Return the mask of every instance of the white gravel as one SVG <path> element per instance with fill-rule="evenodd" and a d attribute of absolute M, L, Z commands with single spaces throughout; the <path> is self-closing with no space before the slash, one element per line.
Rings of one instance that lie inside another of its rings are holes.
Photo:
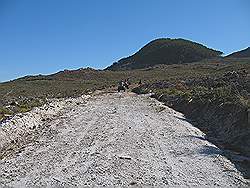
<path fill-rule="evenodd" d="M 0 186 L 12 186 L 16 187 L 25 186 L 45 186 L 49 187 L 68 186 L 136 186 L 140 185 L 147 186 L 239 186 L 246 185 L 246 181 L 230 161 L 221 155 L 222 151 L 204 139 L 204 134 L 187 122 L 183 115 L 167 107 L 163 107 L 161 103 L 147 96 L 139 96 L 129 93 L 114 93 L 89 97 L 84 96 L 76 99 L 55 100 L 46 105 L 21 116 L 17 116 L 0 127 L 0 182 Z"/>

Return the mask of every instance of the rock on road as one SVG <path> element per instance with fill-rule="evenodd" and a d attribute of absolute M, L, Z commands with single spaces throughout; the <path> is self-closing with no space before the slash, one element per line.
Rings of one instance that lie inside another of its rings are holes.
<path fill-rule="evenodd" d="M 246 183 L 240 172 L 234 166 L 231 162 L 221 155 L 222 151 L 204 139 L 204 134 L 187 122 L 183 115 L 167 107 L 146 95 L 140 96 L 130 93 L 108 93 L 85 98 L 69 99 L 65 102 L 59 101 L 53 108 L 58 108 L 58 112 L 38 125 L 33 128 L 39 130 L 34 132 L 35 136 L 32 141 L 27 142 L 10 154 L 0 159 L 0 186 L 46 186 L 50 187 L 65 186 L 131 186 L 135 185 L 150 186 L 240 186 Z M 39 110 L 34 110 L 21 117 L 23 125 L 29 124 L 32 120 L 26 117 L 37 117 L 33 114 L 38 114 Z M 7 130 L 11 126 L 7 123 L 0 128 Z M 49 108 L 46 113 L 50 113 Z"/>

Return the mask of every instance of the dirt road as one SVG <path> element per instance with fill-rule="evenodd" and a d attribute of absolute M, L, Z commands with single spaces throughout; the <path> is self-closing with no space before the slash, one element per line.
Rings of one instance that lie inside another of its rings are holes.
<path fill-rule="evenodd" d="M 48 105 L 32 111 L 21 117 L 17 117 L 3 125 L 0 129 L 1 144 L 0 151 L 5 152 L 0 161 L 0 186 L 6 185 L 15 187 L 24 186 L 78 186 L 82 185 L 91 186 L 123 186 L 136 185 L 163 186 L 167 185 L 174 186 L 178 185 L 187 186 L 205 185 L 210 186 L 236 186 L 245 185 L 245 180 L 235 168 L 230 161 L 221 155 L 221 150 L 204 139 L 203 133 L 187 122 L 183 115 L 163 105 L 148 96 L 138 96 L 131 93 L 114 93 L 74 99 L 55 101 Z"/>

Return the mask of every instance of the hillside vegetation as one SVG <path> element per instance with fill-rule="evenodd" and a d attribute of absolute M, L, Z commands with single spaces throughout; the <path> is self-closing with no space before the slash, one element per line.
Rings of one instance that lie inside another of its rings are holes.
<path fill-rule="evenodd" d="M 201 60 L 220 56 L 222 52 L 210 49 L 200 44 L 190 41 L 182 39 L 168 39 L 170 38 L 164 39 L 157 39 L 152 41 L 146 45 L 132 56 L 122 59 L 107 68 L 107 70 L 127 70 L 143 68 L 154 66 L 158 64 L 168 64 L 166 65 L 175 64 L 180 64 L 196 62 Z"/>
<path fill-rule="evenodd" d="M 0 85 L 0 119 L 3 120 L 16 113 L 21 112 L 29 111 L 32 107 L 41 105 L 49 99 L 51 98 L 74 97 L 99 89 L 98 90 L 111 87 L 116 87 L 119 80 L 129 78 L 132 83 L 138 83 L 140 79 L 145 83 L 155 83 L 159 81 L 171 81 L 173 83 L 188 79 L 196 79 L 214 75 L 221 75 L 229 71 L 235 71 L 243 69 L 249 70 L 249 60 L 244 60 L 238 61 L 234 59 L 225 60 L 220 58 L 219 59 L 205 60 L 198 63 L 171 65 L 161 65 L 151 68 L 137 70 L 121 71 L 113 71 L 105 70 L 105 71 L 90 69 L 66 70 L 50 75 L 27 76 L 13 81 L 2 83 Z"/>

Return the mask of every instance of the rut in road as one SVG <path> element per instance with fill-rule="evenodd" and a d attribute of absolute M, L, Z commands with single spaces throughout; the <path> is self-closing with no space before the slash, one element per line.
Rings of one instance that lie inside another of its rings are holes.
<path fill-rule="evenodd" d="M 204 139 L 204 134 L 187 122 L 183 115 L 167 107 L 146 95 L 140 96 L 130 93 L 113 93 L 94 96 L 85 100 L 73 100 L 74 105 L 67 106 L 67 101 L 57 117 L 47 122 L 35 141 L 24 146 L 20 152 L 4 158 L 0 161 L 0 185 L 17 186 L 57 186 L 86 185 L 90 186 L 125 185 L 151 185 L 155 186 L 174 185 L 192 186 L 199 185 L 218 186 L 245 185 L 245 180 L 229 160 L 222 156 L 222 151 Z"/>

